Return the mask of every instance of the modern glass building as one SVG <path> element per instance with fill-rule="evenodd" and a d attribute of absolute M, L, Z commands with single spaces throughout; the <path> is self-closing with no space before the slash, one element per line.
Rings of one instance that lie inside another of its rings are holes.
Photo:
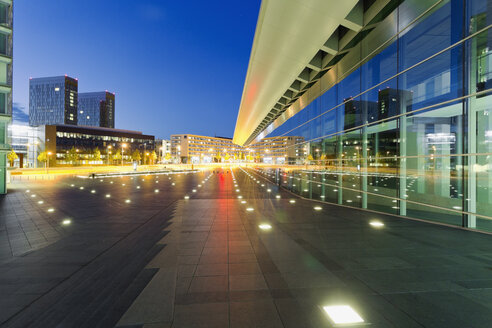
<path fill-rule="evenodd" d="M 115 108 L 115 94 L 105 91 L 101 92 L 79 93 L 78 96 L 78 125 L 89 126 L 97 126 L 101 127 L 114 128 Z"/>
<path fill-rule="evenodd" d="M 13 39 L 13 7 L 12 0 L 2 0 L 0 3 L 0 194 L 7 193 L 6 181 L 7 183 L 7 154 L 10 150 L 10 146 L 8 142 L 8 125 L 11 121 L 12 109 L 12 70 L 13 48 L 12 37 Z"/>
<path fill-rule="evenodd" d="M 286 188 L 305 197 L 342 205 L 476 229 L 492 231 L 492 1 L 488 0 L 320 1 L 273 0 L 262 3 L 233 141 L 245 146 L 266 137 L 287 136 L 301 136 L 306 154 L 303 166 L 284 166 L 284 175 L 277 175 L 276 181 Z"/>
<path fill-rule="evenodd" d="M 29 124 L 32 126 L 44 125 L 61 124 L 77 125 L 77 107 L 78 79 L 65 76 L 34 78 L 30 78 L 29 85 Z"/>
<path fill-rule="evenodd" d="M 110 164 L 120 162 L 128 163 L 132 161 L 132 154 L 136 149 L 141 153 L 155 150 L 155 137 L 150 135 L 146 135 L 139 131 L 125 130 L 100 127 L 75 126 L 71 125 L 45 125 L 44 132 L 46 150 L 54 156 L 50 160 L 51 165 L 82 164 Z M 76 163 L 72 160 L 68 159 L 68 155 L 72 148 L 76 149 L 77 157 Z M 97 161 L 92 160 L 92 156 L 97 148 L 100 151 L 101 159 Z M 114 158 L 118 152 L 122 156 L 118 158 Z"/>

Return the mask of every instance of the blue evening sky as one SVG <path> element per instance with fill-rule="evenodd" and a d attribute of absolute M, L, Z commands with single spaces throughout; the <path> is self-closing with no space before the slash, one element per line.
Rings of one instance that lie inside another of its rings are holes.
<path fill-rule="evenodd" d="M 13 101 L 28 109 L 28 78 L 68 74 L 79 79 L 79 92 L 99 91 L 108 90 L 116 93 L 116 128 L 138 130 L 164 139 L 175 133 L 191 133 L 209 135 L 232 136 L 239 106 L 261 0 L 140 0 L 136 1 L 124 0 L 15 0 L 14 5 L 14 76 Z"/>

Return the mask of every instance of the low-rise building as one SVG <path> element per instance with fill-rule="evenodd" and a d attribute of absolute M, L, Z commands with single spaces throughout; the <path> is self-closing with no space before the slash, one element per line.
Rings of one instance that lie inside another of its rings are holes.
<path fill-rule="evenodd" d="M 245 160 L 244 148 L 232 142 L 232 138 L 203 136 L 190 134 L 177 134 L 171 136 L 171 154 L 177 163 L 202 163 L 225 162 L 236 162 L 241 160 Z"/>
<path fill-rule="evenodd" d="M 45 139 L 46 149 L 49 154 L 55 155 L 56 160 L 56 164 L 96 164 L 121 163 L 121 158 L 115 154 L 121 154 L 124 162 L 131 162 L 133 151 L 138 150 L 142 155 L 155 150 L 154 136 L 142 134 L 142 132 L 136 131 L 96 127 L 86 127 L 66 125 L 47 125 L 45 128 Z M 76 156 L 69 156 L 73 148 L 76 152 Z M 96 148 L 100 153 L 100 158 L 94 155 Z M 50 157 L 50 162 L 54 159 Z"/>

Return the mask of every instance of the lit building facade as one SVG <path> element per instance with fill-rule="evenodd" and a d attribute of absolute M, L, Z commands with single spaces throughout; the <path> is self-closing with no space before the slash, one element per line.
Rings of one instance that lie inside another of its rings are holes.
<path fill-rule="evenodd" d="M 353 1 L 309 0 L 310 6 L 301 6 L 300 2 L 292 0 L 271 0 L 262 4 L 233 141 L 246 147 L 268 137 L 303 136 L 302 144 L 308 156 L 305 169 L 293 168 L 279 183 L 288 189 L 305 197 L 338 204 L 476 229 L 492 230 L 492 18 L 492 1 L 476 0 L 422 1 Z M 291 22 L 295 35 L 285 33 L 285 22 Z"/>
<path fill-rule="evenodd" d="M 171 155 L 178 163 L 202 163 L 225 162 L 244 160 L 245 156 L 243 148 L 232 142 L 232 138 L 203 136 L 188 134 L 171 135 Z"/>
<path fill-rule="evenodd" d="M 31 126 L 60 124 L 72 125 L 76 125 L 78 119 L 77 115 L 78 93 L 78 79 L 65 76 L 34 78 L 30 78 L 29 83 L 29 123 Z"/>
<path fill-rule="evenodd" d="M 13 51 L 13 5 L 12 0 L 0 1 L 0 194 L 7 193 L 7 155 L 11 148 L 8 141 L 8 126 L 11 121 L 12 109 L 12 73 Z"/>
<path fill-rule="evenodd" d="M 145 135 L 138 131 L 123 130 L 98 127 L 75 126 L 69 125 L 45 125 L 45 139 L 46 151 L 52 154 L 49 162 L 55 164 L 53 161 L 56 157 L 56 164 L 60 165 L 71 164 L 102 164 L 121 163 L 121 158 L 114 158 L 117 153 L 121 154 L 125 163 L 132 162 L 132 154 L 135 150 L 139 151 L 141 155 L 146 152 L 154 151 L 155 145 L 154 140 L 154 136 L 149 135 Z M 77 152 L 76 161 L 67 157 L 72 148 Z M 96 161 L 92 157 L 96 148 L 100 151 L 100 159 Z"/>
<path fill-rule="evenodd" d="M 78 93 L 78 116 L 77 125 L 114 128 L 115 116 L 115 94 L 106 91 L 100 92 Z"/>
<path fill-rule="evenodd" d="M 38 155 L 44 150 L 45 136 L 45 130 L 44 126 L 30 126 L 26 124 L 14 124 L 9 125 L 8 134 L 11 146 L 19 158 L 14 161 L 14 166 L 21 168 L 34 168 L 39 167 L 40 164 L 37 159 Z"/>

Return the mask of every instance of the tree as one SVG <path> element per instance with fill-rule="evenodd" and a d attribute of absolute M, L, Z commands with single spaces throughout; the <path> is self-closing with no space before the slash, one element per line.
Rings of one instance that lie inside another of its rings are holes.
<path fill-rule="evenodd" d="M 155 151 L 152 151 L 151 155 L 150 153 L 150 158 L 152 162 L 152 164 L 154 164 L 158 156 L 157 155 Z"/>
<path fill-rule="evenodd" d="M 308 161 L 313 161 L 314 160 L 312 155 L 310 154 L 309 154 L 306 159 Z"/>
<path fill-rule="evenodd" d="M 79 155 L 75 147 L 72 147 L 67 153 L 66 157 L 66 161 L 73 163 L 71 164 L 76 164 L 76 163 L 79 159 Z"/>
<path fill-rule="evenodd" d="M 93 151 L 92 156 L 92 160 L 95 161 L 101 161 L 101 154 L 100 150 L 96 147 Z"/>
<path fill-rule="evenodd" d="M 18 160 L 18 156 L 12 148 L 11 150 L 8 154 L 7 156 L 9 163 L 10 161 L 10 166 L 13 167 L 14 162 L 17 158 Z"/>
<path fill-rule="evenodd" d="M 227 152 L 224 158 L 225 161 L 229 161 L 230 157 L 230 156 Z"/>
<path fill-rule="evenodd" d="M 136 149 L 132 154 L 132 159 L 135 161 L 140 162 L 141 158 L 141 155 L 138 149 Z"/>
<path fill-rule="evenodd" d="M 121 160 L 122 158 L 121 151 L 118 149 L 114 155 L 113 158 L 113 160 Z"/>
<path fill-rule="evenodd" d="M 216 157 L 215 155 L 216 162 L 221 162 L 222 156 L 221 157 L 220 152 L 217 152 Z"/>
<path fill-rule="evenodd" d="M 170 153 L 166 153 L 165 158 L 166 161 L 170 161 L 172 158 L 171 154 Z"/>
<path fill-rule="evenodd" d="M 44 151 L 40 153 L 39 154 L 37 158 L 38 161 L 43 162 L 47 162 L 48 158 L 47 151 Z"/>

